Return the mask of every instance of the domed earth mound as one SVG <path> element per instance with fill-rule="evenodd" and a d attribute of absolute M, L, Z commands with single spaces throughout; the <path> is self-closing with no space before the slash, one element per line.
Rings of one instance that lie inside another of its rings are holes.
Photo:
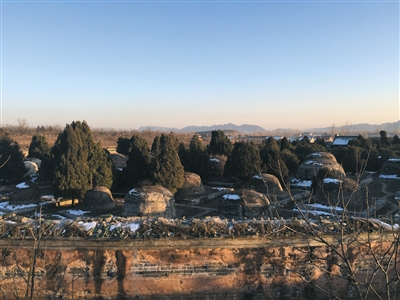
<path fill-rule="evenodd" d="M 12 204 L 36 204 L 41 202 L 41 193 L 38 187 L 35 183 L 29 182 L 25 182 L 17 185 L 12 190 L 12 194 L 9 199 L 9 203 Z"/>
<path fill-rule="evenodd" d="M 109 189 L 105 187 L 99 186 L 91 189 L 86 192 L 83 201 L 82 207 L 86 209 L 88 209 L 92 211 L 105 211 L 113 209 L 115 207 L 115 203 L 112 195 Z"/>
<path fill-rule="evenodd" d="M 250 181 L 250 186 L 254 187 L 255 190 L 260 193 L 273 194 L 281 194 L 283 191 L 282 187 L 277 177 L 271 174 L 263 173 L 260 175 L 255 175 Z"/>
<path fill-rule="evenodd" d="M 123 210 L 123 216 L 133 216 L 156 217 L 175 218 L 176 214 L 175 201 L 173 194 L 167 189 L 161 186 L 155 185 L 150 186 L 144 186 L 140 188 L 133 189 L 126 194 L 125 199 Z"/>
<path fill-rule="evenodd" d="M 181 195 L 188 195 L 186 196 L 201 194 L 205 192 L 205 189 L 202 183 L 201 178 L 200 176 L 194 173 L 186 172 L 184 174 L 184 183 L 183 187 L 179 189 L 178 193 Z"/>
<path fill-rule="evenodd" d="M 306 161 L 303 162 L 299 167 L 296 174 L 296 178 L 304 180 L 313 179 L 317 175 L 319 170 L 322 168 L 332 171 L 336 176 L 336 178 L 341 179 L 346 176 L 343 168 L 337 161 L 334 155 L 330 153 L 326 152 L 316 152 L 307 156 Z"/>
<path fill-rule="evenodd" d="M 223 200 L 219 208 L 219 212 L 226 217 L 231 218 L 236 218 L 240 219 L 247 218 L 258 218 L 263 216 L 269 213 L 269 209 L 270 203 L 269 199 L 264 195 L 253 190 L 242 189 L 241 191 L 236 194 L 227 194 L 223 196 Z"/>
<path fill-rule="evenodd" d="M 316 202 L 325 205 L 332 206 L 347 207 L 348 210 L 358 212 L 362 210 L 366 209 L 366 193 L 365 189 L 358 186 L 357 182 L 350 178 L 344 178 L 341 180 L 334 178 L 326 178 L 317 185 L 316 189 L 315 198 Z"/>

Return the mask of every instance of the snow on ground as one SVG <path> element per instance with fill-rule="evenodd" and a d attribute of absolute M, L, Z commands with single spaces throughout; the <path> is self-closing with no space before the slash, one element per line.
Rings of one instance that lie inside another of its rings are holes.
<path fill-rule="evenodd" d="M 337 184 L 342 183 L 342 181 L 334 178 L 325 178 L 324 181 L 324 183 L 332 183 Z"/>
<path fill-rule="evenodd" d="M 290 181 L 291 186 L 292 185 L 304 187 L 311 187 L 312 183 L 312 180 L 302 180 L 294 178 Z"/>
<path fill-rule="evenodd" d="M 219 191 L 231 190 L 229 189 L 231 188 L 217 187 L 212 188 L 215 189 Z"/>
<path fill-rule="evenodd" d="M 321 163 L 319 163 L 315 161 L 310 160 L 312 161 L 308 161 L 304 163 L 307 165 L 311 165 L 310 164 L 321 166 L 323 166 L 323 164 Z"/>
<path fill-rule="evenodd" d="M 257 179 L 261 179 L 263 178 L 259 175 L 254 175 L 253 178 Z"/>
<path fill-rule="evenodd" d="M 90 212 L 91 211 L 84 211 L 79 209 L 77 210 L 70 209 L 66 211 L 68 214 L 75 215 L 83 215 Z"/>
<path fill-rule="evenodd" d="M 88 222 L 79 221 L 78 224 L 80 226 L 84 227 L 86 231 L 88 231 L 95 228 L 97 224 L 97 222 L 96 221 Z"/>
<path fill-rule="evenodd" d="M 387 160 L 390 162 L 400 162 L 400 158 L 391 158 Z"/>
<path fill-rule="evenodd" d="M 339 207 L 332 206 L 328 206 L 317 203 L 313 204 L 310 204 L 304 205 L 310 207 L 314 209 L 318 209 L 334 211 L 334 210 L 339 211 L 343 211 L 343 208 Z"/>
<path fill-rule="evenodd" d="M 43 201 L 54 202 L 55 202 L 55 200 L 54 195 L 43 195 L 42 198 Z"/>
<path fill-rule="evenodd" d="M 220 160 L 216 158 L 215 158 L 210 158 L 210 161 L 218 162 L 219 164 Z"/>
<path fill-rule="evenodd" d="M 226 200 L 240 200 L 240 196 L 236 194 L 227 194 L 222 197 Z"/>
<path fill-rule="evenodd" d="M 128 227 L 134 234 L 140 227 L 140 223 L 136 223 L 136 222 L 121 224 L 123 223 L 118 222 L 118 223 L 111 225 L 109 230 L 111 231 L 115 229 L 116 228 L 124 228 Z"/>
<path fill-rule="evenodd" d="M 16 210 L 28 208 L 32 208 L 37 206 L 37 204 L 9 204 L 9 201 L 5 201 L 7 202 L 1 202 L 0 205 L 0 209 L 9 210 Z"/>
<path fill-rule="evenodd" d="M 323 211 L 311 210 L 298 209 L 294 208 L 293 211 L 296 212 L 301 212 L 305 214 L 309 213 L 315 216 L 320 215 L 327 215 L 332 216 L 333 214 Z"/>
<path fill-rule="evenodd" d="M 16 188 L 20 189 L 29 188 L 29 186 L 25 183 L 27 182 L 23 182 L 21 183 L 16 185 Z"/>
<path fill-rule="evenodd" d="M 380 173 L 379 178 L 386 179 L 400 179 L 400 177 L 399 177 L 395 174 L 381 174 Z"/>

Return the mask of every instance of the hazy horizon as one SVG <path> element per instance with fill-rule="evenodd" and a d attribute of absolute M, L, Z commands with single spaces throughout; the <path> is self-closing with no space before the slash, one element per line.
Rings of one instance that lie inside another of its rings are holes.
<path fill-rule="evenodd" d="M 399 1 L 374 2 L 370 1 L 273 1 L 251 2 L 234 1 L 224 2 L 174 1 L 145 2 L 133 1 L 1 1 L 1 124 L 17 125 L 22 118 L 32 127 L 50 125 L 64 126 L 74 120 L 86 120 L 92 128 L 137 129 L 141 126 L 153 126 L 182 128 L 188 126 L 209 126 L 228 123 L 257 125 L 267 130 L 286 128 L 297 130 L 318 127 L 342 126 L 361 123 L 378 124 L 399 121 Z"/>

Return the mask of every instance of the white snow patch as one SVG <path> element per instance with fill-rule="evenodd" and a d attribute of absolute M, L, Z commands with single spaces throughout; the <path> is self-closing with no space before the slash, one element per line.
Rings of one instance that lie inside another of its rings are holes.
<path fill-rule="evenodd" d="M 21 209 L 28 208 L 36 207 L 38 205 L 36 204 L 14 204 L 16 205 L 9 204 L 9 201 L 5 201 L 7 202 L 1 202 L 0 205 L 0 209 L 11 210 L 17 210 Z"/>
<path fill-rule="evenodd" d="M 21 189 L 29 188 L 29 186 L 25 183 L 27 182 L 22 182 L 24 183 L 21 183 L 17 185 L 16 184 L 16 188 Z"/>
<path fill-rule="evenodd" d="M 263 178 L 259 175 L 254 175 L 253 178 L 257 179 L 261 179 Z"/>
<path fill-rule="evenodd" d="M 236 194 L 227 194 L 222 197 L 226 200 L 240 200 L 240 196 Z"/>
<path fill-rule="evenodd" d="M 332 183 L 337 184 L 342 183 L 342 181 L 334 178 L 325 178 L 324 181 L 324 183 Z"/>
<path fill-rule="evenodd" d="M 67 213 L 73 215 L 83 215 L 90 212 L 91 211 L 85 211 L 78 209 L 79 210 L 75 210 L 69 209 L 71 210 L 67 210 Z"/>
<path fill-rule="evenodd" d="M 84 227 L 86 232 L 87 231 L 88 231 L 95 228 L 97 224 L 97 222 L 96 221 L 90 222 L 85 222 L 81 221 L 77 223 L 79 224 L 77 225 Z"/>
<path fill-rule="evenodd" d="M 54 195 L 43 195 L 42 198 L 43 201 L 51 201 L 55 202 L 55 200 Z"/>
<path fill-rule="evenodd" d="M 62 220 L 66 220 L 67 218 L 63 216 L 57 214 L 53 214 L 50 216 L 58 218 Z"/>
<path fill-rule="evenodd" d="M 324 211 L 311 210 L 307 210 L 299 209 L 301 210 L 294 208 L 293 211 L 297 212 L 301 212 L 305 214 L 308 213 L 309 213 L 315 216 L 320 215 L 327 215 L 332 216 L 332 214 Z"/>
<path fill-rule="evenodd" d="M 215 158 L 210 158 L 210 161 L 218 162 L 219 164 L 220 160 L 216 158 Z"/>
<path fill-rule="evenodd" d="M 305 164 L 308 165 L 312 164 L 313 165 L 323 166 L 323 164 L 321 163 L 319 163 L 315 161 L 310 160 L 312 161 L 306 161 Z"/>
<path fill-rule="evenodd" d="M 399 177 L 395 174 L 381 174 L 380 173 L 379 178 L 388 179 L 400 179 L 400 177 Z"/>
<path fill-rule="evenodd" d="M 304 180 L 296 179 L 292 179 L 291 182 L 291 184 L 298 186 L 307 187 L 311 187 L 312 183 L 312 180 Z"/>
<path fill-rule="evenodd" d="M 118 223 L 111 225 L 109 230 L 111 231 L 115 229 L 116 228 L 126 228 L 128 227 L 130 231 L 132 231 L 134 234 L 140 227 L 140 223 L 131 223 L 123 224 L 119 222 Z"/>
<path fill-rule="evenodd" d="M 321 209 L 335 211 L 335 210 L 338 211 L 343 211 L 343 208 L 339 207 L 332 206 L 328 206 L 317 203 L 313 204 L 310 204 L 304 205 L 315 209 Z"/>
<path fill-rule="evenodd" d="M 138 223 L 130 223 L 126 225 L 128 226 L 126 227 L 129 227 L 130 231 L 134 233 L 140 228 L 140 224 Z"/>
<path fill-rule="evenodd" d="M 391 158 L 387 160 L 390 162 L 400 162 L 400 158 Z"/>

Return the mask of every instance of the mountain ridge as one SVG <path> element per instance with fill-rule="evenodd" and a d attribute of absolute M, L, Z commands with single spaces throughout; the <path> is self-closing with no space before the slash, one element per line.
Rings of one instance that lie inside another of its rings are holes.
<path fill-rule="evenodd" d="M 187 126 L 180 129 L 176 128 L 153 126 L 142 126 L 137 130 L 142 131 L 148 130 L 164 132 L 176 132 L 180 133 L 203 132 L 217 130 L 234 130 L 240 132 L 249 134 L 254 133 L 270 132 L 274 133 L 283 132 L 316 132 L 321 133 L 325 132 L 330 133 L 334 131 L 336 132 L 353 133 L 361 133 L 365 132 L 372 133 L 378 133 L 382 130 L 396 134 L 400 133 L 400 120 L 396 122 L 390 122 L 379 124 L 360 123 L 341 126 L 320 127 L 306 128 L 301 130 L 288 128 L 280 128 L 272 130 L 267 130 L 257 125 L 246 124 L 236 125 L 232 123 L 207 126 Z"/>

